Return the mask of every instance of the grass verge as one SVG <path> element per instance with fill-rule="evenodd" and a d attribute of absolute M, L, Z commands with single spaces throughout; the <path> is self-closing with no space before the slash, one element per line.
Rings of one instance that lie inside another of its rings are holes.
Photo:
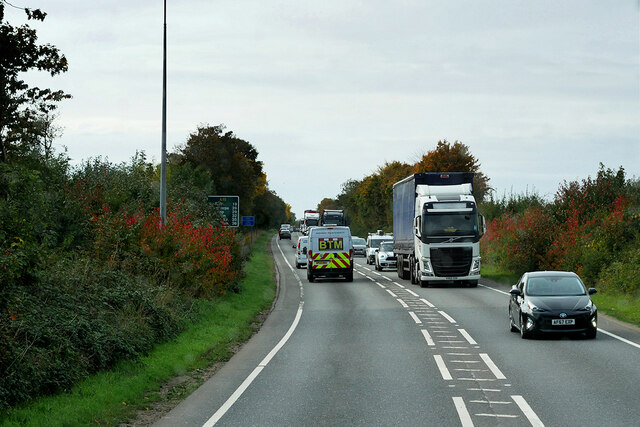
<path fill-rule="evenodd" d="M 499 283 L 510 285 L 516 284 L 520 277 L 520 276 L 512 273 L 499 270 L 498 268 L 490 264 L 484 263 L 483 262 L 482 267 L 481 277 L 487 279 L 492 280 Z"/>
<path fill-rule="evenodd" d="M 263 233 L 256 241 L 250 258 L 245 266 L 246 277 L 241 281 L 239 293 L 230 293 L 213 301 L 197 300 L 200 317 L 182 334 L 173 341 L 159 345 L 148 356 L 120 364 L 112 370 L 99 373 L 79 383 L 68 392 L 41 398 L 24 405 L 9 410 L 0 416 L 0 426 L 38 426 L 115 425 L 134 416 L 136 409 L 142 409 L 155 399 L 161 399 L 157 392 L 166 381 L 194 370 L 205 368 L 215 363 L 228 360 L 232 354 L 232 348 L 245 341 L 255 332 L 257 316 L 271 307 L 276 291 L 273 260 L 268 251 L 268 244 L 272 233 Z"/>
<path fill-rule="evenodd" d="M 626 295 L 615 294 L 611 293 L 599 292 L 591 297 L 600 312 L 625 322 L 640 326 L 640 298 Z M 511 285 L 515 284 L 521 276 L 502 271 L 490 264 L 483 264 L 482 269 L 482 277 L 500 283 Z"/>
<path fill-rule="evenodd" d="M 636 298 L 624 295 L 608 294 L 609 293 L 600 292 L 591 297 L 597 307 L 599 312 L 606 314 L 619 320 L 639 326 L 640 326 L 640 298 L 636 297 Z"/>

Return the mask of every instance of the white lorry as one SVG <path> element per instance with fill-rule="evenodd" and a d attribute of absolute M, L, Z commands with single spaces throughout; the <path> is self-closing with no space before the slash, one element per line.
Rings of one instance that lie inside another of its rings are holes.
<path fill-rule="evenodd" d="M 473 195 L 473 173 L 417 173 L 393 184 L 393 212 L 394 252 L 397 258 L 397 266 L 398 276 L 425 287 L 437 283 L 453 282 L 476 287 L 480 276 L 481 259 L 479 249 L 479 241 L 485 231 L 484 217 L 478 214 L 476 202 Z"/>
<path fill-rule="evenodd" d="M 303 218 L 301 222 L 301 230 L 302 234 L 307 235 L 309 230 L 309 227 L 318 226 L 320 221 L 320 213 L 316 210 L 305 210 L 304 213 Z"/>

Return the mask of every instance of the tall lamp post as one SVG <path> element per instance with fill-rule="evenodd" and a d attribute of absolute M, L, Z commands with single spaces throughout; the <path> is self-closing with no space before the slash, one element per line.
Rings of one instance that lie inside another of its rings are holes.
<path fill-rule="evenodd" d="M 160 194 L 160 213 L 162 224 L 166 224 L 166 92 L 167 70 L 167 62 L 166 58 L 167 54 L 167 35 L 166 12 L 166 0 L 164 0 L 163 13 L 164 11 L 163 40 L 163 85 L 162 108 L 162 137 L 161 160 Z"/>

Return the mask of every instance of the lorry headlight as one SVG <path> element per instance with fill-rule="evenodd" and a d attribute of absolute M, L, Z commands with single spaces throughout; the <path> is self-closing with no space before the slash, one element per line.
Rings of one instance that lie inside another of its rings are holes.
<path fill-rule="evenodd" d="M 472 264 L 472 266 L 470 271 L 470 275 L 473 275 L 480 274 L 481 264 L 481 259 L 479 258 L 475 258 Z"/>
<path fill-rule="evenodd" d="M 430 262 L 429 258 L 423 257 L 421 259 L 422 265 L 421 274 L 429 276 L 433 276 L 433 271 Z"/>

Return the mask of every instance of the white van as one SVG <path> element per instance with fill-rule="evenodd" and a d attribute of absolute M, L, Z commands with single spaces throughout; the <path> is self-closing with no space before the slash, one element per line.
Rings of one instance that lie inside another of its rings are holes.
<path fill-rule="evenodd" d="M 347 226 L 329 226 L 327 227 L 315 227 L 310 230 L 308 237 L 307 270 L 307 277 L 310 282 L 314 282 L 316 277 L 343 277 L 349 282 L 353 282 L 353 249 L 350 228 Z"/>
<path fill-rule="evenodd" d="M 303 266 L 307 265 L 308 240 L 309 238 L 306 236 L 300 236 L 297 243 L 296 252 L 296 259 L 295 257 L 296 268 L 300 269 Z"/>

